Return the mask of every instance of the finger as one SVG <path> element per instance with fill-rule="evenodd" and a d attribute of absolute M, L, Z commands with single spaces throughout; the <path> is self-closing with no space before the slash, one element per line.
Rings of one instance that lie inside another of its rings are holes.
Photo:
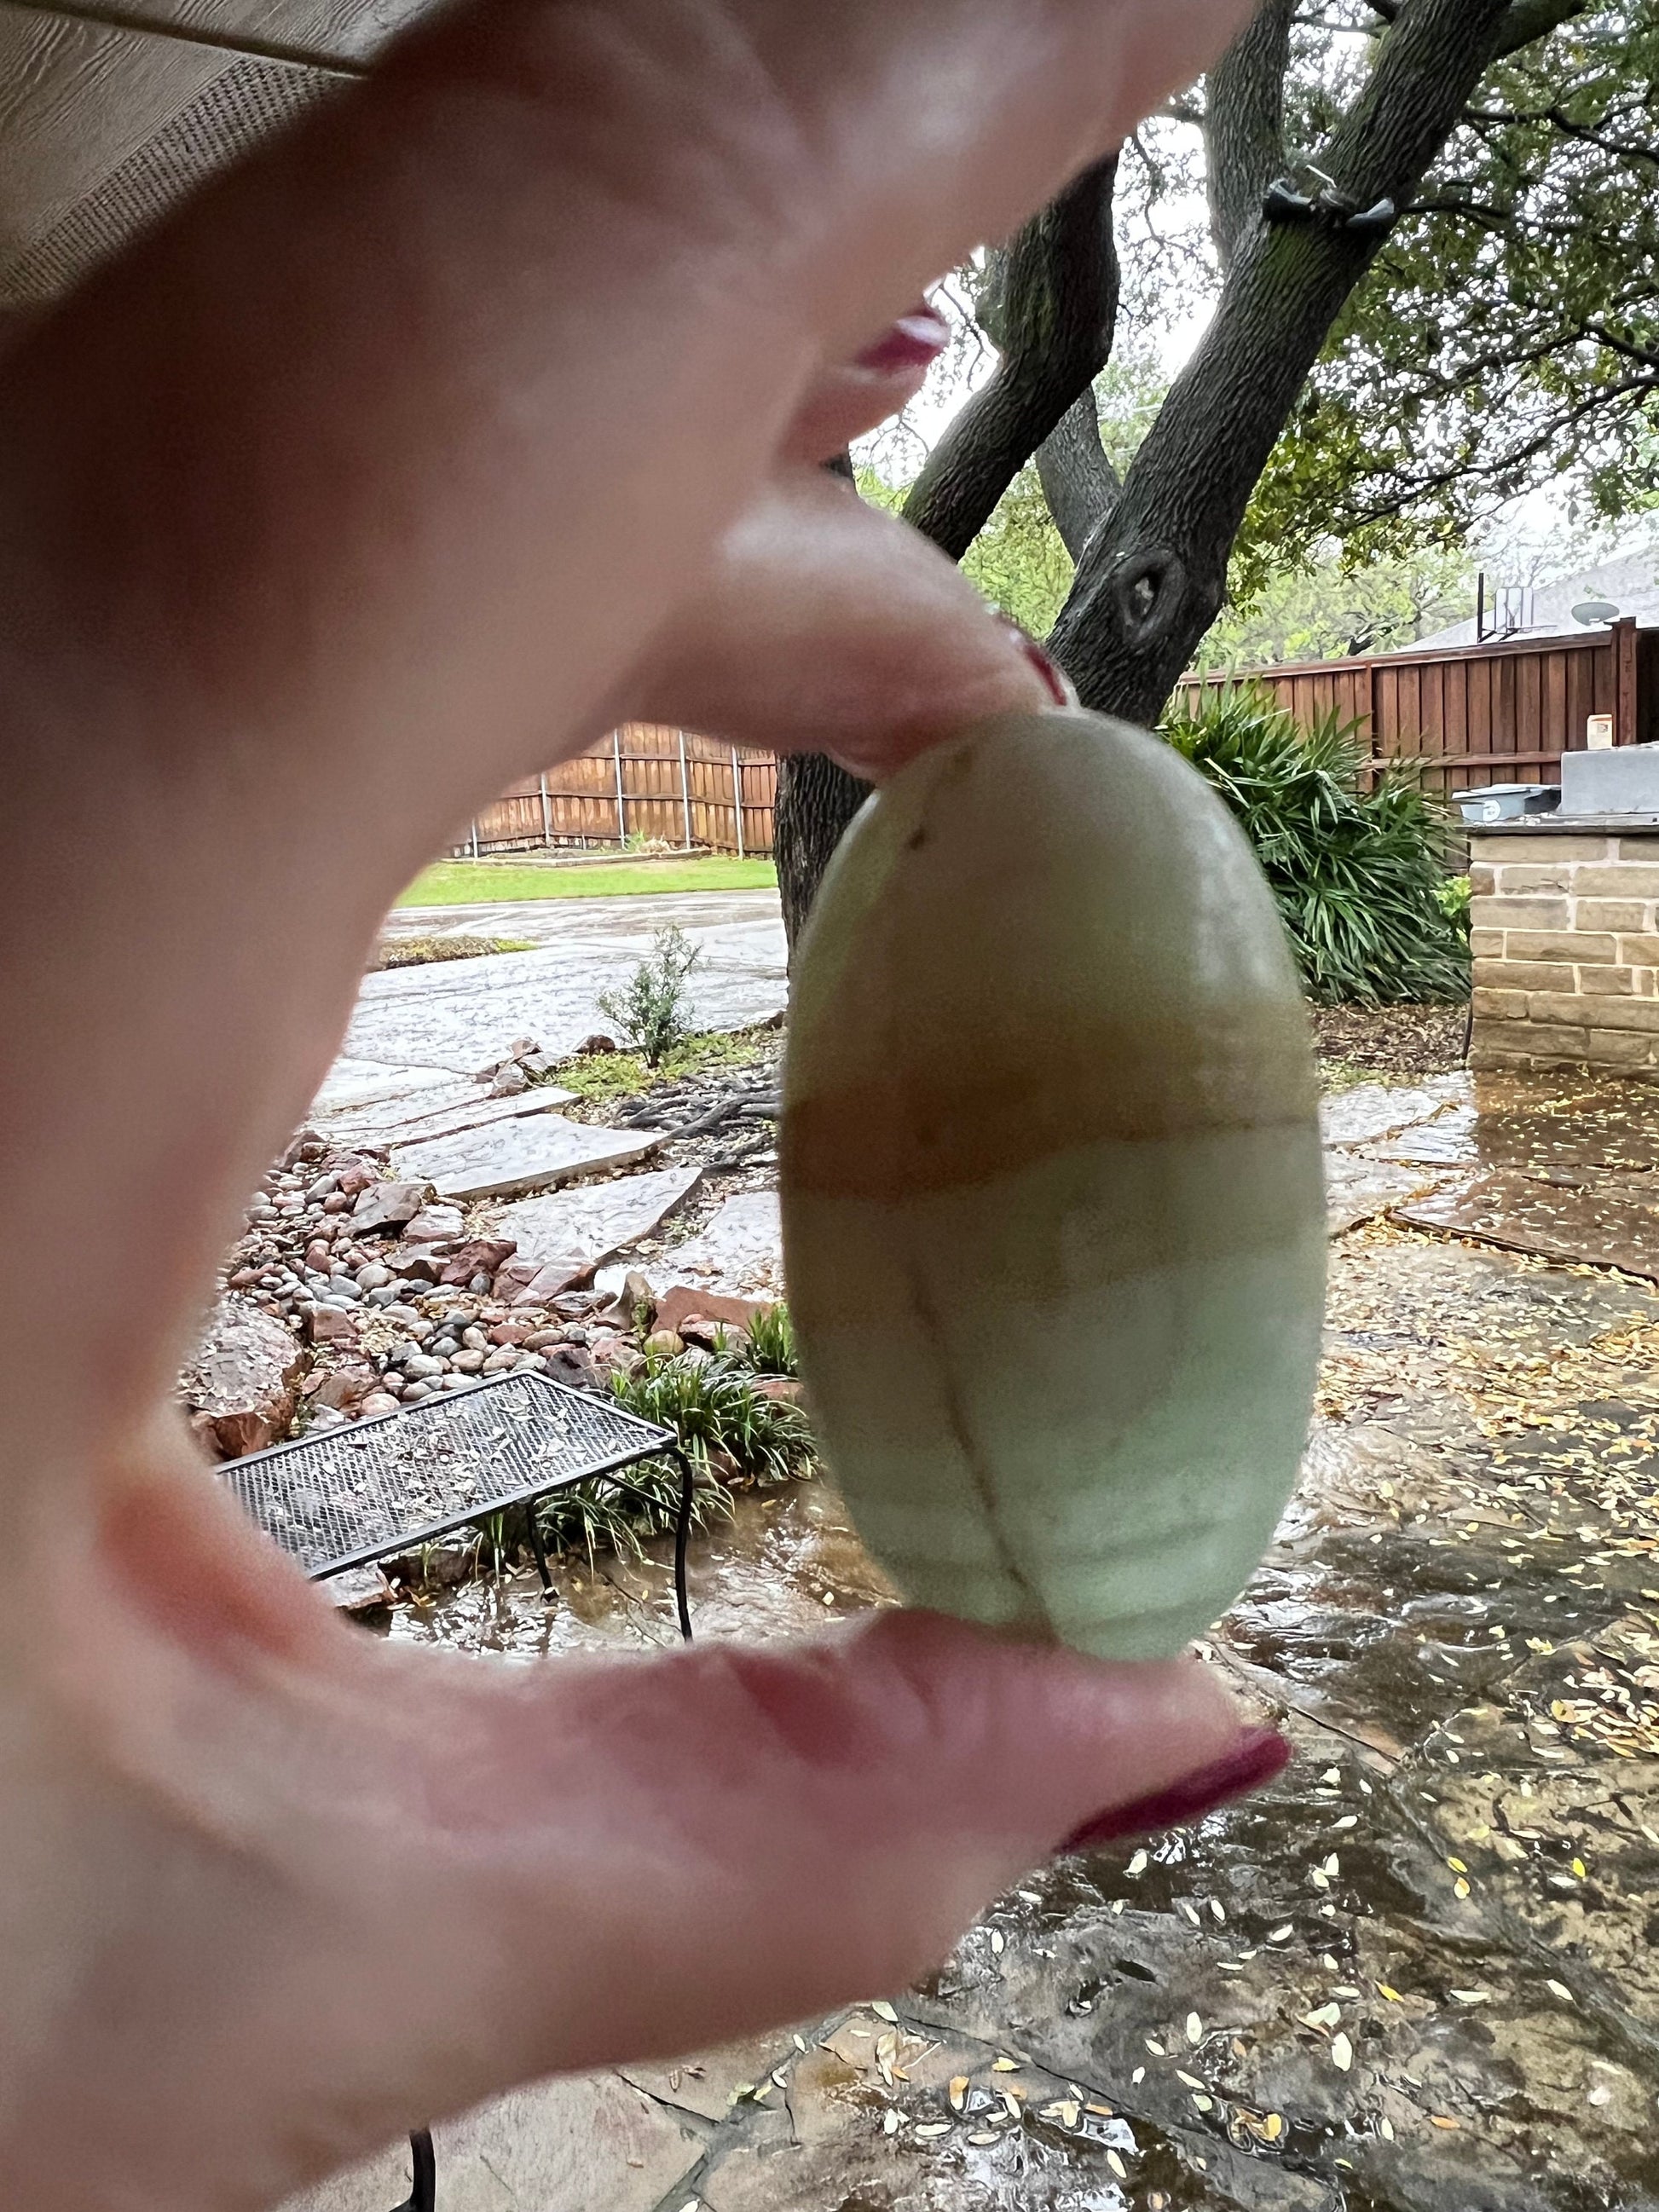
<path fill-rule="evenodd" d="M 713 535 L 749 498 L 823 363 L 844 357 L 981 235 L 1003 231 L 1206 53 L 1239 12 L 1238 0 L 848 0 L 819 9 L 616 0 L 605 10 L 548 5 L 464 10 L 416 34 L 379 73 L 145 243 L 16 356 L 7 410 L 15 499 L 75 574 L 38 626 L 95 668 L 114 644 L 142 637 L 167 744 L 217 745 L 227 725 L 313 741 L 337 782 L 370 777 L 394 753 L 417 800 L 371 785 L 383 815 L 419 802 L 436 823 L 544 755 L 550 727 L 571 730 L 700 568 Z"/>
<path fill-rule="evenodd" d="M 844 481 L 819 470 L 794 470 L 768 489 L 720 543 L 711 584 L 659 639 L 635 690 L 623 702 L 628 716 L 700 730 L 738 744 L 829 753 L 858 773 L 877 781 L 967 721 L 997 711 L 1042 708 L 1063 702 L 1064 679 L 1024 632 L 997 612 L 950 561 L 902 520 L 866 504 Z"/>
<path fill-rule="evenodd" d="M 781 443 L 782 459 L 824 462 L 896 413 L 921 392 L 933 364 L 950 344 L 949 322 L 925 301 L 920 301 L 849 361 L 822 373 L 802 400 Z"/>
<path fill-rule="evenodd" d="M 0 858 L 14 900 L 12 1042 L 31 1079 L 4 1102 L 0 1144 L 33 1171 L 0 1194 L 0 1235 L 9 1249 L 70 1255 L 96 1243 L 105 1263 L 90 1289 L 56 1269 L 0 1299 L 0 1376 L 54 1425 L 76 1412 L 117 1431 L 168 1373 L 241 1198 L 290 1129 L 345 1020 L 366 943 L 403 882 L 491 793 L 604 729 L 597 710 L 707 570 L 714 541 L 755 495 L 822 365 L 848 358 L 981 234 L 1005 230 L 1225 32 L 1239 0 L 607 0 L 604 6 L 526 0 L 442 15 L 374 75 L 150 235 L 0 362 L 0 693 L 17 731 Z M 120 1288 L 137 1271 L 168 1289 L 137 1315 Z M 70 1295 L 83 1325 L 67 1335 L 46 1319 Z M 99 851 L 90 893 L 68 848 Z"/>
<path fill-rule="evenodd" d="M 269 2197 L 406 2126 L 544 2072 L 681 2051 L 909 1984 L 1007 1883 L 1082 1827 L 1158 1818 L 1157 1801 L 1196 1773 L 1197 1805 L 1265 1778 L 1284 1754 L 1273 1738 L 1247 1730 L 1216 1681 L 1194 1664 L 1110 1666 L 997 1639 L 936 1617 L 890 1613 L 793 1650 L 710 1646 L 649 1661 L 536 1669 L 453 1665 L 316 1626 L 265 1636 L 245 1610 L 217 1658 L 129 1647 L 132 1668 L 104 1668 L 99 1727 L 76 1715 L 76 1739 L 112 1746 L 149 1820 L 165 1819 L 198 1856 L 197 1876 L 151 1893 L 142 1869 L 164 1858 L 131 1820 L 124 1851 L 134 1877 L 82 1905 L 81 1990 L 44 2041 L 76 2052 L 62 2079 L 77 2116 L 27 2105 L 10 2141 L 39 2146 L 55 2186 L 28 2203 L 104 2203 L 80 2156 L 120 2159 L 124 2202 L 193 2208 L 245 2200 L 252 2172 Z M 105 2001 L 117 1961 L 121 1981 L 165 2000 L 164 2015 Z M 173 2023 L 162 2043 L 128 2024 L 147 2015 Z"/>

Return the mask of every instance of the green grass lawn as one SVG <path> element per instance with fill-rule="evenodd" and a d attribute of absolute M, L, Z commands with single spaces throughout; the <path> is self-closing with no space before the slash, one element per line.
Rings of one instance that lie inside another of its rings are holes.
<path fill-rule="evenodd" d="M 395 902 L 398 907 L 458 905 L 506 901 L 574 898 L 695 891 L 720 891 L 774 887 L 777 879 L 771 860 L 715 856 L 680 860 L 619 860 L 614 863 L 569 866 L 459 861 L 441 861 L 423 872 Z"/>

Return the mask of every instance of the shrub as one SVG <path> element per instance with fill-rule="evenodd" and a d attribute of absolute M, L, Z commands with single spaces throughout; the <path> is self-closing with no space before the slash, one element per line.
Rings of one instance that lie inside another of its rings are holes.
<path fill-rule="evenodd" d="M 654 1460 L 628 1468 L 619 1482 L 604 1477 L 548 1496 L 535 1505 L 544 1543 L 550 1552 L 584 1550 L 592 1568 L 598 1552 L 608 1549 L 621 1557 L 643 1558 L 643 1539 L 675 1528 L 682 1481 L 678 1468 L 668 1461 Z M 702 1531 L 714 1517 L 730 1517 L 728 1491 L 695 1457 L 691 1516 L 693 1528 Z"/>
<path fill-rule="evenodd" d="M 686 994 L 687 981 L 701 955 L 678 927 L 672 925 L 656 933 L 650 952 L 641 960 L 630 981 L 619 990 L 599 994 L 598 1006 L 623 1031 L 623 1041 L 653 1067 L 690 1034 Z"/>
<path fill-rule="evenodd" d="M 761 1485 L 784 1480 L 805 1468 L 812 1457 L 812 1438 L 806 1419 L 797 1406 L 769 1399 L 757 1389 L 754 1379 L 726 1358 L 696 1359 L 683 1355 L 647 1358 L 644 1367 L 630 1377 L 613 1374 L 611 1389 L 624 1409 L 673 1431 L 700 1475 L 718 1459 L 736 1469 L 738 1475 Z"/>
<path fill-rule="evenodd" d="M 750 1322 L 746 1330 L 730 1347 L 731 1356 L 738 1365 L 761 1375 L 792 1378 L 799 1376 L 797 1340 L 787 1306 L 780 1303 L 763 1308 Z"/>
<path fill-rule="evenodd" d="M 1241 821 L 1274 892 L 1310 998 L 1320 1003 L 1452 1001 L 1468 997 L 1468 933 L 1442 894 L 1451 818 L 1401 764 L 1372 765 L 1354 730 L 1332 714 L 1305 732 L 1269 696 L 1242 686 L 1167 721 L 1163 733 L 1207 780 Z"/>

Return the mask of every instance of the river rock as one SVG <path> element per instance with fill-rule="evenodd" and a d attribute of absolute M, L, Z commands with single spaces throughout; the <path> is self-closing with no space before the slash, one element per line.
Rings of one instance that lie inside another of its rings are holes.
<path fill-rule="evenodd" d="M 374 1182 L 363 1191 L 351 1216 L 353 1233 L 359 1236 L 382 1230 L 404 1228 L 419 1216 L 430 1193 L 430 1184 L 422 1181 L 386 1181 Z"/>
<path fill-rule="evenodd" d="M 185 1376 L 185 1394 L 192 1429 L 221 1458 L 232 1458 L 264 1448 L 284 1433 L 294 1414 L 305 1356 L 290 1329 L 270 1315 L 234 1299 L 224 1299 L 216 1310 Z"/>

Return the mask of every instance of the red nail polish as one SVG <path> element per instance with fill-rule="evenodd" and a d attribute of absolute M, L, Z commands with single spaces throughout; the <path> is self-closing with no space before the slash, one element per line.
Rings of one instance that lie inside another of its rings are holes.
<path fill-rule="evenodd" d="M 1055 706 L 1065 708 L 1075 707 L 1079 703 L 1074 689 L 1062 671 L 1043 647 L 1018 623 L 1004 613 L 998 617 L 1012 635 L 1013 641 L 1043 681 Z"/>
<path fill-rule="evenodd" d="M 894 322 L 878 341 L 856 356 L 856 366 L 873 374 L 891 374 L 928 367 L 950 343 L 950 325 L 923 301 Z"/>
<path fill-rule="evenodd" d="M 1245 1732 L 1228 1754 L 1175 1783 L 1164 1790 L 1108 1811 L 1082 1826 L 1060 1847 L 1060 1854 L 1076 1852 L 1112 1841 L 1150 1834 L 1197 1820 L 1215 1808 L 1264 1784 L 1284 1769 L 1292 1753 L 1289 1742 L 1273 1728 L 1256 1728 Z"/>

